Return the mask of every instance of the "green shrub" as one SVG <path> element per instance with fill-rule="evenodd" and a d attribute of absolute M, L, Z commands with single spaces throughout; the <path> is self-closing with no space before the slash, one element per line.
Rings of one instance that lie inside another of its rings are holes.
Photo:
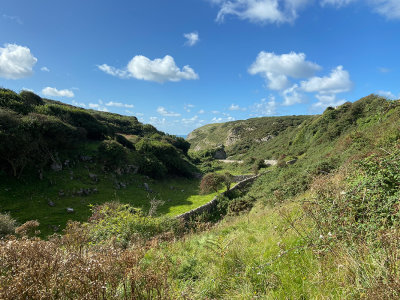
<path fill-rule="evenodd" d="M 25 104 L 32 106 L 35 106 L 44 105 L 44 102 L 42 98 L 34 93 L 29 91 L 24 90 L 19 93 L 20 97 L 24 100 Z"/>
<path fill-rule="evenodd" d="M 113 242 L 125 249 L 130 243 L 144 243 L 157 235 L 167 232 L 173 232 L 177 233 L 180 230 L 179 221 L 173 218 L 145 216 L 140 210 L 133 208 L 128 205 L 124 205 L 115 203 L 106 203 L 100 206 L 96 206 L 92 208 L 92 216 L 86 225 L 89 233 L 90 240 L 95 244 Z"/>
<path fill-rule="evenodd" d="M 8 214 L 4 214 L 0 213 L 0 237 L 3 237 L 10 234 L 14 234 L 15 233 L 16 225 L 16 221 Z"/>
<path fill-rule="evenodd" d="M 225 180 L 225 176 L 220 174 L 214 173 L 209 173 L 204 176 L 203 177 L 200 183 L 200 190 L 201 194 L 207 194 L 211 192 L 218 192 L 218 191 L 222 186 Z"/>
<path fill-rule="evenodd" d="M 127 151 L 122 145 L 117 142 L 113 140 L 106 140 L 101 142 L 98 148 L 99 159 L 107 168 L 111 169 L 115 169 L 120 167 L 127 163 L 128 155 Z"/>

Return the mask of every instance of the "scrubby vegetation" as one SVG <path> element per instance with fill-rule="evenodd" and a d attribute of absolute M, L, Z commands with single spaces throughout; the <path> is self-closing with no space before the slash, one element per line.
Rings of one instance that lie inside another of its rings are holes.
<path fill-rule="evenodd" d="M 398 299 L 400 295 L 400 206 L 400 103 L 372 95 L 353 103 L 347 103 L 337 108 L 329 108 L 319 116 L 284 118 L 286 126 L 279 126 L 273 137 L 258 143 L 245 139 L 227 150 L 237 161 L 230 164 L 213 161 L 207 151 L 191 154 L 202 170 L 218 171 L 203 178 L 203 189 L 221 188 L 226 170 L 246 170 L 260 173 L 253 185 L 221 195 L 214 211 L 184 223 L 179 220 L 159 216 L 153 211 L 161 211 L 160 202 L 154 199 L 149 210 L 140 210 L 131 206 L 114 202 L 92 207 L 92 217 L 86 222 L 69 224 L 62 235 L 56 235 L 45 241 L 34 237 L 35 229 L 33 222 L 15 229 L 16 223 L 7 215 L 3 223 L 12 225 L 0 243 L 0 298 L 13 298 L 152 299 Z M 155 164 L 168 157 L 171 162 L 165 167 L 178 173 L 177 166 L 170 156 L 174 145 L 161 135 L 126 138 L 136 146 L 134 151 L 109 137 L 102 141 L 102 151 L 120 151 L 121 147 L 129 155 L 146 155 Z M 187 145 L 183 143 L 179 148 L 183 156 Z M 273 159 L 277 164 L 270 167 L 266 162 Z M 167 144 L 165 152 L 159 150 Z"/>

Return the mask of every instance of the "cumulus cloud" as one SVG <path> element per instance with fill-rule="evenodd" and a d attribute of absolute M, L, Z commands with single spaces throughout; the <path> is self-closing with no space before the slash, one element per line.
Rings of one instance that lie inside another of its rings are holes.
<path fill-rule="evenodd" d="M 73 91 L 67 89 L 59 90 L 55 88 L 51 87 L 46 87 L 42 89 L 42 91 L 43 95 L 47 96 L 56 97 L 66 97 L 70 98 L 74 97 L 74 95 Z"/>
<path fill-rule="evenodd" d="M 105 64 L 98 66 L 100 70 L 110 75 L 122 78 L 133 78 L 141 80 L 152 81 L 162 83 L 168 81 L 176 82 L 183 80 L 192 80 L 200 78 L 191 67 L 187 65 L 181 69 L 176 65 L 173 57 L 167 55 L 163 58 L 158 58 L 153 60 L 141 55 L 139 55 L 132 58 L 125 69 L 119 69 Z"/>
<path fill-rule="evenodd" d="M 157 112 L 161 115 L 169 117 L 177 117 L 181 115 L 181 114 L 170 111 L 167 111 L 164 107 L 160 106 L 157 108 Z"/>
<path fill-rule="evenodd" d="M 347 101 L 344 99 L 337 100 L 336 95 L 337 94 L 317 94 L 316 97 L 318 100 L 318 102 L 314 103 L 311 107 L 315 110 L 322 110 L 328 107 L 335 107 L 343 104 Z"/>
<path fill-rule="evenodd" d="M 343 69 L 343 66 L 339 66 L 332 70 L 330 76 L 320 77 L 313 77 L 306 81 L 301 81 L 301 87 L 304 91 L 309 92 L 314 92 L 332 94 L 340 93 L 350 91 L 353 85 L 353 84 L 350 78 L 349 72 Z"/>
<path fill-rule="evenodd" d="M 109 106 L 118 107 L 123 108 L 121 107 L 128 108 L 132 108 L 135 106 L 131 104 L 126 104 L 119 102 L 115 102 L 111 101 L 107 103 L 104 105 Z"/>
<path fill-rule="evenodd" d="M 45 66 L 40 69 L 40 70 L 44 72 L 50 72 L 50 70 L 46 67 Z"/>
<path fill-rule="evenodd" d="M 298 53 L 292 52 L 287 54 L 277 55 L 274 53 L 261 51 L 258 55 L 255 62 L 249 67 L 248 72 L 253 75 L 260 74 L 266 79 L 269 89 L 276 90 L 282 90 L 288 87 L 290 84 L 288 77 L 297 78 L 307 78 L 315 74 L 315 72 L 322 68 L 317 64 L 306 60 L 306 55 L 303 53 Z"/>
<path fill-rule="evenodd" d="M 270 116 L 275 114 L 276 112 L 277 105 L 275 97 L 271 94 L 268 99 L 264 98 L 259 102 L 252 105 L 251 109 L 253 113 L 252 116 L 262 117 L 263 116 Z"/>
<path fill-rule="evenodd" d="M 190 33 L 185 33 L 183 36 L 188 40 L 185 43 L 185 45 L 189 46 L 193 46 L 199 42 L 199 34 L 196 32 L 192 32 Z"/>
<path fill-rule="evenodd" d="M 18 79 L 27 77 L 33 75 L 33 68 L 37 61 L 37 58 L 32 55 L 29 48 L 21 46 L 14 44 L 5 44 L 3 48 L 0 46 L 0 77 L 8 79 Z"/>
<path fill-rule="evenodd" d="M 197 112 L 200 114 L 204 114 L 205 112 L 205 110 L 201 109 Z"/>
<path fill-rule="evenodd" d="M 299 86 L 296 84 L 293 85 L 293 86 L 283 91 L 282 94 L 284 100 L 283 105 L 288 106 L 303 102 L 305 97 L 304 96 L 304 95 L 299 92 Z"/>
<path fill-rule="evenodd" d="M 240 19 L 247 20 L 254 23 L 283 23 L 292 22 L 298 17 L 298 11 L 311 1 L 309 0 L 212 0 L 213 3 L 217 4 L 220 8 L 216 20 L 220 22 L 224 21 L 225 16 L 230 15 L 236 16 Z"/>

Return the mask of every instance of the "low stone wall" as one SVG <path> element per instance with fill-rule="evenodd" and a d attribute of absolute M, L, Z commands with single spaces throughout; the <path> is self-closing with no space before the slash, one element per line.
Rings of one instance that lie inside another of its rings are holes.
<path fill-rule="evenodd" d="M 255 176 L 251 174 L 249 175 L 239 175 L 233 176 L 235 182 L 240 182 L 247 179 L 254 177 Z"/>
<path fill-rule="evenodd" d="M 199 215 L 205 212 L 209 212 L 216 207 L 216 206 L 218 202 L 217 196 L 216 196 L 209 202 L 199 207 L 182 214 L 175 217 L 175 218 L 179 218 L 185 220 L 185 221 L 197 215 Z M 243 188 L 246 184 L 250 183 L 256 179 L 259 175 L 253 176 L 255 175 L 242 175 L 248 177 L 240 181 L 231 188 L 230 191 L 232 191 Z M 222 194 L 224 195 L 227 193 L 225 192 Z"/>

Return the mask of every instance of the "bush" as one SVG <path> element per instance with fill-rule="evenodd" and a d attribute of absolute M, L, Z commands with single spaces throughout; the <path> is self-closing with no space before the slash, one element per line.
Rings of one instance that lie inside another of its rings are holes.
<path fill-rule="evenodd" d="M 24 100 L 25 104 L 32 106 L 35 106 L 44 105 L 44 102 L 42 98 L 34 93 L 29 91 L 23 90 L 25 91 L 21 91 L 19 95 Z"/>
<path fill-rule="evenodd" d="M 0 237 L 3 237 L 10 234 L 14 234 L 15 233 L 16 225 L 16 221 L 8 214 L 1 214 L 0 212 Z"/>
<path fill-rule="evenodd" d="M 111 140 L 108 140 L 101 142 L 98 148 L 99 155 L 99 159 L 104 165 L 106 167 L 110 169 L 114 169 L 118 168 L 127 163 L 128 154 L 126 149 L 122 145 L 115 141 Z"/>
<path fill-rule="evenodd" d="M 100 206 L 95 206 L 92 210 L 93 214 L 86 225 L 88 230 L 89 238 L 92 243 L 99 244 L 112 242 L 120 247 L 125 248 L 130 244 L 141 244 L 156 236 L 166 232 L 176 232 L 180 229 L 178 220 L 165 217 L 159 218 L 144 215 L 140 210 L 133 208 L 128 205 L 124 205 L 115 203 L 106 203 Z"/>
<path fill-rule="evenodd" d="M 225 178 L 223 175 L 214 173 L 207 173 L 202 179 L 200 183 L 200 193 L 202 194 L 206 194 L 212 192 L 212 191 L 217 192 L 222 186 L 225 180 Z"/>

